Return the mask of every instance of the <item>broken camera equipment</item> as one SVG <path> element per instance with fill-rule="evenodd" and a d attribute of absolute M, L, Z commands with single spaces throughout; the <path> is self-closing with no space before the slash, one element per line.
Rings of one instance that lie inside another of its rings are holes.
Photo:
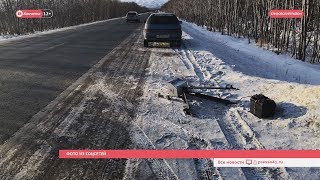
<path fill-rule="evenodd" d="M 168 91 L 169 89 L 168 95 L 165 96 L 169 99 L 171 99 L 171 97 L 175 97 L 182 98 L 185 103 L 184 110 L 185 113 L 190 115 L 191 114 L 189 102 L 187 96 L 188 95 L 213 101 L 227 105 L 236 104 L 236 103 L 229 100 L 224 99 L 212 96 L 194 91 L 195 90 L 205 89 L 209 90 L 209 89 L 230 90 L 240 90 L 236 88 L 235 89 L 232 85 L 228 85 L 225 87 L 219 87 L 205 86 L 207 87 L 201 86 L 189 86 L 187 81 L 178 78 L 168 83 Z M 163 95 L 159 94 L 160 97 L 164 97 Z"/>

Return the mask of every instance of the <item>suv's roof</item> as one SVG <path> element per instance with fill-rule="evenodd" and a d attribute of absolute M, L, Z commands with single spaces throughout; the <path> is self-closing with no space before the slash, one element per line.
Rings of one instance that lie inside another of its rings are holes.
<path fill-rule="evenodd" d="M 130 11 L 127 13 L 138 13 L 135 11 Z"/>

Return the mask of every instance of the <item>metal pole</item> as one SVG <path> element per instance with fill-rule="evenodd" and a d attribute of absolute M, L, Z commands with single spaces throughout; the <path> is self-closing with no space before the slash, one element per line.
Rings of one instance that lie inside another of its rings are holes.
<path fill-rule="evenodd" d="M 236 88 L 235 88 L 231 86 L 232 87 L 201 87 L 195 86 L 191 86 L 187 88 L 190 89 L 214 89 L 229 90 L 240 90 Z"/>

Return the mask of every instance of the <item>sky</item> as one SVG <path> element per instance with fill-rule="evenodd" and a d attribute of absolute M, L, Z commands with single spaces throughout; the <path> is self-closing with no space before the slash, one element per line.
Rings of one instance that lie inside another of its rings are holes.
<path fill-rule="evenodd" d="M 120 0 L 122 1 L 131 2 L 129 1 L 134 2 L 135 2 L 140 5 L 143 6 L 145 6 L 149 8 L 157 8 L 161 7 L 164 3 L 168 1 L 169 0 Z"/>

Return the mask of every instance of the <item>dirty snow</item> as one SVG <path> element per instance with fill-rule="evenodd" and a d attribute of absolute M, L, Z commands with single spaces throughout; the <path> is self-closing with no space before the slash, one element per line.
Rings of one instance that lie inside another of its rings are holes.
<path fill-rule="evenodd" d="M 274 53 L 260 48 L 252 44 L 248 44 L 245 40 L 210 32 L 193 24 L 184 22 L 183 27 L 184 44 L 182 48 L 176 49 L 153 48 L 150 60 L 150 66 L 148 70 L 148 77 L 144 90 L 144 94 L 136 123 L 137 131 L 134 137 L 138 148 L 171 149 L 319 149 L 320 125 L 320 66 L 302 62 L 285 55 L 278 55 Z M 221 178 L 236 179 L 240 177 L 270 179 L 275 173 L 279 173 L 282 178 L 298 179 L 302 177 L 310 180 L 320 176 L 320 169 L 310 168 L 277 168 L 269 170 L 256 168 L 252 171 L 244 168 L 221 168 L 217 169 L 212 167 L 212 160 L 207 160 L 167 160 L 167 167 L 180 179 L 213 178 L 217 179 Z M 208 94 L 238 102 L 238 104 L 230 107 L 192 97 L 192 110 L 193 116 L 186 116 L 182 110 L 184 105 L 180 99 L 169 100 L 158 97 L 158 93 L 165 93 L 166 82 L 179 77 L 183 78 L 195 85 L 210 85 L 223 86 L 230 84 L 240 89 L 239 91 L 201 91 Z M 250 96 L 261 93 L 275 100 L 278 106 L 276 116 L 271 119 L 260 119 L 249 113 Z M 138 132 L 143 132 L 143 136 L 148 139 L 150 146 L 145 145 Z M 131 166 L 138 166 L 139 162 L 133 162 Z"/>

